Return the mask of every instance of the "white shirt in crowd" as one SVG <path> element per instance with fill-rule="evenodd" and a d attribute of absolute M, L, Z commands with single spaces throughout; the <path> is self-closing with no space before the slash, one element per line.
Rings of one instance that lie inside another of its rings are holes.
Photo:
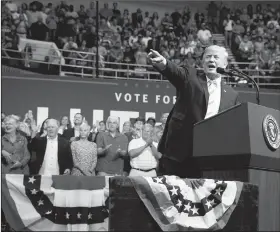
<path fill-rule="evenodd" d="M 53 139 L 47 137 L 47 144 L 44 159 L 42 166 L 39 172 L 40 175 L 59 175 L 58 155 L 58 141 L 57 137 Z"/>
<path fill-rule="evenodd" d="M 212 36 L 212 35 L 210 31 L 206 29 L 207 30 L 199 30 L 197 34 L 198 39 L 202 41 L 208 41 Z"/>
<path fill-rule="evenodd" d="M 74 128 L 74 137 L 79 137 L 80 135 L 80 131 L 79 130 L 75 130 Z"/>
<path fill-rule="evenodd" d="M 194 51 L 193 47 L 185 47 L 185 46 L 180 49 L 180 54 L 184 56 L 188 54 L 190 52 L 191 53 L 195 52 Z"/>
<path fill-rule="evenodd" d="M 131 159 L 130 164 L 132 168 L 135 168 L 145 170 L 156 168 L 158 164 L 158 161 L 154 156 L 150 147 L 148 147 L 144 149 L 144 150 L 140 155 L 136 157 Z M 147 143 L 141 138 L 131 140 L 128 147 L 128 152 L 134 149 L 136 149 L 145 145 Z M 157 149 L 158 143 L 154 142 L 153 142 L 153 144 Z"/>
<path fill-rule="evenodd" d="M 216 84 L 212 83 L 212 82 L 207 76 L 207 83 L 209 95 L 209 97 L 207 111 L 205 118 L 206 119 L 217 114 L 218 114 L 220 105 L 221 97 L 221 77 L 215 80 Z"/>
<path fill-rule="evenodd" d="M 228 20 L 227 22 L 226 20 L 225 29 L 227 31 L 232 31 L 233 29 L 233 20 Z"/>
<path fill-rule="evenodd" d="M 130 36 L 129 41 L 129 45 L 132 47 L 134 43 L 136 43 L 138 40 L 138 36 L 132 36 L 134 35 Z"/>

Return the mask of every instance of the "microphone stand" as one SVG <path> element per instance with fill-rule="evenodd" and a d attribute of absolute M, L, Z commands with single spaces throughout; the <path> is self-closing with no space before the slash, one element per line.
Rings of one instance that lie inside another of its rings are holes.
<path fill-rule="evenodd" d="M 257 104 L 260 105 L 260 95 L 259 90 L 260 92 L 258 84 L 256 82 L 253 78 L 246 74 L 238 70 L 239 69 L 232 68 L 232 70 L 239 74 L 240 75 L 242 76 L 240 77 L 245 77 L 249 79 L 254 85 L 255 86 L 257 91 L 256 90 L 256 94 Z"/>

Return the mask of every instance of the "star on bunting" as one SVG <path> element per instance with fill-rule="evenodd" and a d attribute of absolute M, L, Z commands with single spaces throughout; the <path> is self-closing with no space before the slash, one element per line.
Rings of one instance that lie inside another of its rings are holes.
<path fill-rule="evenodd" d="M 174 187 L 176 186 L 173 186 L 173 189 L 168 191 L 172 192 L 172 196 L 175 195 L 177 195 L 177 190 L 179 190 Z"/>
<path fill-rule="evenodd" d="M 182 201 L 178 199 L 178 204 L 177 202 L 176 206 L 181 207 L 182 205 Z"/>
<path fill-rule="evenodd" d="M 193 214 L 193 215 L 198 214 L 198 211 L 199 209 L 195 207 L 195 204 L 191 210 Z"/>
<path fill-rule="evenodd" d="M 156 179 L 155 177 L 155 181 L 158 183 L 156 184 L 162 184 L 162 179 L 164 178 L 160 178 L 158 177 Z"/>
<path fill-rule="evenodd" d="M 70 215 L 67 211 L 65 216 L 67 220 L 68 219 L 70 218 Z"/>
<path fill-rule="evenodd" d="M 38 191 L 36 189 L 32 189 L 34 190 L 31 190 L 31 193 L 32 195 L 36 195 Z"/>
<path fill-rule="evenodd" d="M 43 200 L 39 200 L 38 202 L 38 206 L 43 205 L 44 205 L 44 204 Z"/>
<path fill-rule="evenodd" d="M 34 177 L 34 176 L 30 177 L 29 176 L 29 180 L 28 183 L 32 183 L 33 184 L 36 180 Z"/>
<path fill-rule="evenodd" d="M 217 193 L 214 193 L 218 195 L 221 196 L 221 192 L 224 191 L 219 188 L 214 191 Z"/>
<path fill-rule="evenodd" d="M 184 207 L 184 210 L 190 211 L 191 205 L 190 207 L 190 203 L 189 201 L 187 205 L 184 205 L 185 209 Z"/>
<path fill-rule="evenodd" d="M 205 204 L 208 208 L 209 209 L 212 207 L 211 202 L 207 200 L 206 199 L 206 204 Z"/>

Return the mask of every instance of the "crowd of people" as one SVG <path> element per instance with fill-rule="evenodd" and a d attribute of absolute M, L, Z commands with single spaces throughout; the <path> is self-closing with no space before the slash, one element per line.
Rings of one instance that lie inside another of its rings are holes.
<path fill-rule="evenodd" d="M 95 2 L 89 2 L 89 6 L 81 5 L 78 9 L 64 1 L 57 5 L 50 3 L 46 4 L 36 1 L 28 5 L 24 3 L 19 5 L 11 1 L 1 1 L 2 7 L 2 35 L 2 47 L 11 50 L 2 52 L 8 57 L 18 56 L 13 50 L 18 50 L 17 45 L 20 37 L 44 41 L 50 41 L 56 43 L 57 47 L 64 50 L 63 55 L 69 66 L 65 69 L 78 73 L 82 71 L 86 73 L 92 73 L 97 61 L 97 47 L 99 56 L 98 60 L 99 67 L 103 68 L 122 69 L 127 64 L 136 64 L 130 68 L 145 71 L 154 70 L 146 65 L 150 64 L 147 55 L 150 49 L 158 50 L 164 57 L 178 64 L 187 64 L 197 68 L 201 67 L 201 56 L 206 46 L 217 43 L 213 38 L 213 33 L 225 33 L 225 46 L 230 48 L 238 61 L 248 63 L 239 65 L 242 68 L 248 68 L 252 74 L 267 76 L 279 76 L 280 66 L 280 30 L 279 26 L 280 14 L 280 9 L 273 8 L 269 3 L 264 7 L 259 3 L 255 8 L 250 4 L 245 8 L 236 7 L 235 9 L 229 9 L 222 1 L 220 5 L 214 2 L 210 2 L 207 9 L 207 15 L 203 13 L 203 9 L 193 13 L 188 6 L 182 9 L 164 13 L 160 18 L 157 12 L 143 12 L 139 7 L 135 12 L 131 12 L 127 9 L 120 10 L 117 2 L 101 5 L 97 15 Z M 28 46 L 21 52 L 23 57 L 28 60 L 32 58 L 32 49 Z M 115 73 L 107 70 L 107 74 L 111 75 Z M 103 63 L 107 61 L 117 64 Z M 121 71 L 118 75 L 125 75 Z M 29 62 L 24 62 L 27 67 Z"/>
<path fill-rule="evenodd" d="M 268 3 L 264 9 L 261 4 L 257 4 L 255 11 L 251 5 L 248 5 L 248 7 L 243 9 L 238 9 L 234 12 L 223 12 L 224 18 L 222 22 L 226 45 L 230 47 L 235 55 L 238 61 L 247 63 L 240 66 L 243 68 L 249 68 L 251 76 L 257 72 L 261 75 L 266 76 L 274 75 L 279 77 L 280 69 L 280 10 L 274 8 Z"/>
<path fill-rule="evenodd" d="M 28 111 L 22 121 L 18 115 L 5 115 L 2 111 L 1 116 L 2 125 L 1 138 L 2 143 L 1 156 L 1 166 L 2 174 L 51 175 L 104 176 L 113 176 L 117 175 L 124 176 L 158 176 L 159 160 L 162 155 L 157 150 L 157 146 L 163 132 L 168 115 L 166 113 L 161 116 L 161 125 L 156 125 L 156 121 L 153 117 L 146 120 L 140 117 L 136 118 L 134 122 L 128 121 L 124 123 L 121 129 L 118 117 L 109 116 L 107 120 L 99 122 L 97 126 L 96 125 L 90 126 L 85 120 L 82 114 L 79 113 L 75 114 L 72 127 L 68 116 L 63 116 L 60 121 L 49 117 L 38 127 L 33 117 L 32 111 Z"/>
<path fill-rule="evenodd" d="M 2 0 L 2 47 L 10 49 L 16 49 L 19 37 L 37 40 L 55 42 L 58 48 L 64 50 L 63 54 L 66 59 L 66 63 L 74 66 L 76 65 L 88 67 L 94 67 L 96 59 L 96 49 L 98 48 L 101 68 L 105 66 L 103 61 L 134 64 L 145 67 L 148 63 L 147 58 L 147 54 L 151 48 L 159 51 L 167 58 L 179 63 L 188 62 L 194 66 L 200 64 L 200 58 L 204 47 L 212 43 L 212 34 L 199 15 L 196 21 L 191 21 L 191 12 L 187 6 L 182 12 L 176 11 L 172 13 L 166 12 L 164 17 L 160 18 L 157 12 L 144 12 L 139 8 L 134 12 L 130 12 L 126 8 L 122 13 L 118 8 L 118 4 L 113 2 L 111 7 L 107 2 L 99 12 L 99 16 L 98 35 L 96 32 L 96 11 L 94 2 L 90 2 L 88 6 L 80 5 L 80 9 L 74 9 L 74 5 L 70 5 L 63 1 L 59 5 L 55 6 L 51 3 L 45 5 L 36 1 L 29 5 L 23 4 L 19 6 L 11 1 L 6 2 Z M 110 65 L 109 67 L 121 67 L 121 65 Z M 7 56 L 11 54 L 6 52 Z"/>

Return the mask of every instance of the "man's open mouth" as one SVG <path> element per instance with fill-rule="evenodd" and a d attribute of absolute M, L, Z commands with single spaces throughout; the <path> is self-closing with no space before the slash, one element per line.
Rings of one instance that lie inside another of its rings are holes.
<path fill-rule="evenodd" d="M 216 68 L 215 65 L 211 64 L 210 65 L 209 63 L 208 68 Z"/>

